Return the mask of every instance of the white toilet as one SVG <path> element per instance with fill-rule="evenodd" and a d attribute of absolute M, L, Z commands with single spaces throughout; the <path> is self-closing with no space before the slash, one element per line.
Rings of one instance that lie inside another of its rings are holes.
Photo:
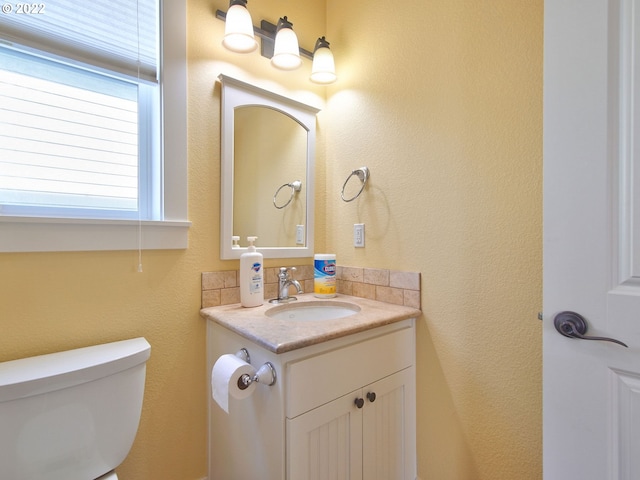
<path fill-rule="evenodd" d="M 0 363 L 0 479 L 15 480 L 116 480 L 117 476 L 114 470 L 127 456 L 134 440 L 140 419 L 144 390 L 146 362 L 150 355 L 150 345 L 143 337 L 122 341 Z"/>

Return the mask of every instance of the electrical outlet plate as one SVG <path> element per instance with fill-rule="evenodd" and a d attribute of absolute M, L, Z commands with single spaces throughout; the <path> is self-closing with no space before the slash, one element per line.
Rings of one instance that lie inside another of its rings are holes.
<path fill-rule="evenodd" d="M 299 245 L 304 245 L 305 241 L 304 239 L 305 235 L 304 229 L 304 225 L 297 225 L 296 228 L 296 244 Z"/>
<path fill-rule="evenodd" d="M 356 247 L 363 248 L 365 245 L 365 225 L 363 224 L 354 224 L 354 246 Z"/>

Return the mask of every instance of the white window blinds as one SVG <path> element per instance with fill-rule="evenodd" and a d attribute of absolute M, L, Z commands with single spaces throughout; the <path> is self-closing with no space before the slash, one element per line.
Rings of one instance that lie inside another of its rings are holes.
<path fill-rule="evenodd" d="M 0 15 L 0 34 L 6 39 L 43 51 L 135 77 L 138 77 L 138 59 L 140 63 L 140 77 L 155 82 L 157 78 L 158 13 L 157 0 L 47 0 L 30 14 L 18 13 L 16 3 L 12 12 Z"/>
<path fill-rule="evenodd" d="M 11 215 L 135 219 L 159 219 L 160 189 L 151 182 L 161 176 L 162 164 L 159 155 L 159 95 L 157 63 L 158 23 L 157 0 L 91 1 L 51 0 L 37 13 L 28 14 L 9 13 L 0 15 L 0 38 L 10 43 L 0 42 L 0 214 Z"/>

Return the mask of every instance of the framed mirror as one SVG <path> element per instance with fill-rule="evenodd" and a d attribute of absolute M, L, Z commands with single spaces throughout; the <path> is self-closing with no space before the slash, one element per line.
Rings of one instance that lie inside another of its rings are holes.
<path fill-rule="evenodd" d="M 221 259 L 237 259 L 247 248 L 246 236 L 257 236 L 256 248 L 267 258 L 313 257 L 315 131 L 317 108 L 302 103 L 224 75 L 219 75 L 222 86 L 221 156 Z M 233 236 L 239 237 L 239 247 L 234 246 Z"/>

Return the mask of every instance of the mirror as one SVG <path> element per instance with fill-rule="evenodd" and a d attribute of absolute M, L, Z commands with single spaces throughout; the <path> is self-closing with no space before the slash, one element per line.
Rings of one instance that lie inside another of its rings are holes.
<path fill-rule="evenodd" d="M 306 200 L 307 190 L 306 171 L 307 131 L 294 119 L 268 107 L 256 106 L 242 106 L 235 109 L 234 134 L 234 185 L 233 208 L 233 233 L 240 237 L 241 242 L 248 236 L 258 236 L 261 245 L 283 247 L 305 246 L 304 227 L 306 223 Z M 301 234 L 296 235 L 301 227 Z"/>
<path fill-rule="evenodd" d="M 224 75 L 219 75 L 222 84 L 221 161 L 221 259 L 237 259 L 246 249 L 246 236 L 257 236 L 256 248 L 267 258 L 309 257 L 313 254 L 315 122 L 318 109 Z M 239 236 L 241 248 L 233 248 L 233 236 Z"/>

